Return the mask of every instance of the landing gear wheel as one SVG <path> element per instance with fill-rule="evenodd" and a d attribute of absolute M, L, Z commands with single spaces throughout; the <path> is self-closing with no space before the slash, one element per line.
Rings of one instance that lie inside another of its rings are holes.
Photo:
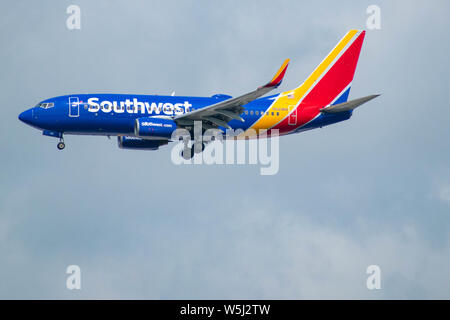
<path fill-rule="evenodd" d="M 61 143 L 60 141 L 57 145 L 57 147 L 59 150 L 63 150 L 65 147 L 65 143 L 61 141 Z"/>
<path fill-rule="evenodd" d="M 184 148 L 181 152 L 181 156 L 186 160 L 190 160 L 193 156 L 194 155 L 193 148 Z"/>
<path fill-rule="evenodd" d="M 195 154 L 197 154 L 203 152 L 205 148 L 205 143 L 197 142 L 196 144 L 195 142 L 192 148 L 194 149 Z"/>

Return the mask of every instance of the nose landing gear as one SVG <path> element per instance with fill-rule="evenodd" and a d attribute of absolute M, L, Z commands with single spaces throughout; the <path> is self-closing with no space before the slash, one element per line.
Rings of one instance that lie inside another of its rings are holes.
<path fill-rule="evenodd" d="M 59 150 L 63 150 L 65 148 L 65 144 L 63 138 L 61 137 L 60 141 L 57 145 L 57 147 Z"/>

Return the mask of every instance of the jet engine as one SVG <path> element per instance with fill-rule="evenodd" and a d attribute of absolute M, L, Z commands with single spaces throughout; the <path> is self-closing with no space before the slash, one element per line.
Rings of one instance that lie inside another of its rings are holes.
<path fill-rule="evenodd" d="M 152 150 L 156 150 L 161 146 L 168 144 L 168 140 L 147 140 L 139 138 L 133 137 L 118 136 L 118 144 L 119 148 L 124 149 L 129 149 Z"/>
<path fill-rule="evenodd" d="M 177 126 L 173 120 L 161 118 L 151 117 L 136 118 L 134 130 L 137 137 L 152 137 L 171 138 L 172 132 L 176 130 Z"/>

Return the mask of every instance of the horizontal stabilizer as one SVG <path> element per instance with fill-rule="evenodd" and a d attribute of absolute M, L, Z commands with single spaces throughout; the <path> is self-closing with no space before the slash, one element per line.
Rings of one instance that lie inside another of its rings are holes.
<path fill-rule="evenodd" d="M 379 94 L 375 94 L 377 95 L 372 95 L 356 99 L 346 102 L 334 105 L 333 105 L 320 109 L 321 112 L 326 113 L 336 113 L 348 111 L 352 110 L 369 101 L 379 96 Z"/>

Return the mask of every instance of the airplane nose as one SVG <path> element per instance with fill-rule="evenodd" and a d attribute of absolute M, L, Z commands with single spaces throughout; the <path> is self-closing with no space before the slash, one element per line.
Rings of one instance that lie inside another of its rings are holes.
<path fill-rule="evenodd" d="M 21 113 L 18 118 L 23 122 L 29 124 L 32 122 L 32 116 L 33 118 L 32 110 L 30 109 Z"/>

